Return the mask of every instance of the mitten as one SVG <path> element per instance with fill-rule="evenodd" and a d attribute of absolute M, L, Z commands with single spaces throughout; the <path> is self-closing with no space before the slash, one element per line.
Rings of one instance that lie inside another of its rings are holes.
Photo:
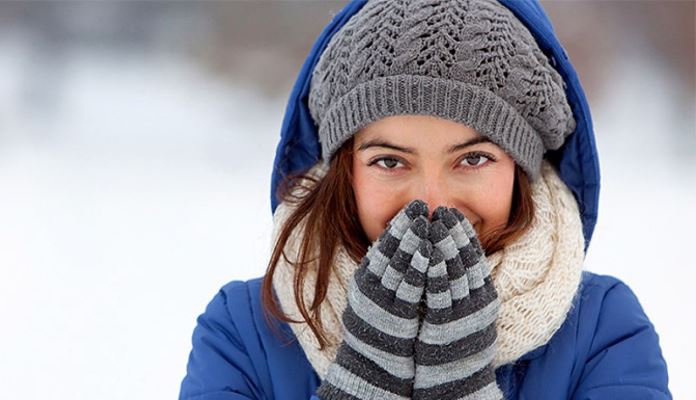
<path fill-rule="evenodd" d="M 429 238 L 433 247 L 427 275 L 425 294 L 425 313 L 417 340 L 415 354 L 416 369 L 413 399 L 480 399 L 503 399 L 502 393 L 497 386 L 492 362 L 495 355 L 494 343 L 496 338 L 495 322 L 500 304 L 490 274 L 490 269 L 474 229 L 464 215 L 454 208 L 437 207 L 429 227 Z"/>
<path fill-rule="evenodd" d="M 386 229 L 370 247 L 349 282 L 347 296 L 347 305 L 342 317 L 344 335 L 335 359 L 330 365 L 326 377 L 316 392 L 321 399 L 411 399 L 415 372 L 414 353 L 415 341 L 419 327 L 419 304 L 423 296 L 428 262 L 432 248 L 427 238 L 428 210 L 424 202 L 416 200 L 410 203 L 391 220 Z"/>

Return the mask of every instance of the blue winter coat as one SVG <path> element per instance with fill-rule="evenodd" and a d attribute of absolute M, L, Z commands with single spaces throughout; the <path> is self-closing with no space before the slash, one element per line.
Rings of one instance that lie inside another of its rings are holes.
<path fill-rule="evenodd" d="M 497 380 L 507 399 L 579 399 L 670 399 L 666 365 L 661 353 L 657 334 L 632 291 L 616 278 L 584 272 L 579 292 L 564 323 L 547 344 L 527 354 L 514 363 L 497 368 Z M 180 400 L 312 399 L 320 381 L 296 340 L 286 345 L 293 333 L 287 324 L 280 324 L 280 337 L 266 324 L 260 299 L 261 277 L 246 282 L 234 281 L 224 286 L 197 320 L 186 376 L 181 385 Z M 578 126 L 562 148 L 545 156 L 556 166 L 561 178 L 575 195 L 580 208 L 586 249 L 596 223 L 599 188 L 599 168 L 590 114 L 585 96 L 573 67 L 556 37 L 549 20 L 537 0 L 499 0 L 524 23 L 566 82 L 566 93 Z M 303 66 L 288 102 L 274 165 L 271 192 L 272 210 L 276 208 L 275 189 L 285 174 L 309 168 L 317 162 L 321 153 L 316 130 L 307 105 L 311 73 L 330 38 L 367 0 L 356 0 L 348 4 L 321 33 Z"/>

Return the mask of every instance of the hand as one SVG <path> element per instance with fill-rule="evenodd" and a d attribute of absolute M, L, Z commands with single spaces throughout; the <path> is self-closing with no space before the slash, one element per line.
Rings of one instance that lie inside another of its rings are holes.
<path fill-rule="evenodd" d="M 338 349 L 336 358 L 329 368 L 325 379 L 316 393 L 322 400 L 356 398 L 362 399 L 411 398 L 415 373 L 414 348 L 420 322 L 418 312 L 424 289 L 428 264 L 432 247 L 427 239 L 428 225 L 428 210 L 424 202 L 417 200 L 410 203 L 393 218 L 384 232 L 370 247 L 350 281 L 347 295 L 348 303 L 342 316 L 344 337 Z"/>
<path fill-rule="evenodd" d="M 497 386 L 492 362 L 495 355 L 494 343 L 496 338 L 495 322 L 500 304 L 490 274 L 490 269 L 474 229 L 464 215 L 454 208 L 438 207 L 434 212 L 429 231 L 429 239 L 433 246 L 432 255 L 429 263 L 425 293 L 425 316 L 419 332 L 415 350 L 416 369 L 413 399 L 503 399 L 502 394 Z"/>

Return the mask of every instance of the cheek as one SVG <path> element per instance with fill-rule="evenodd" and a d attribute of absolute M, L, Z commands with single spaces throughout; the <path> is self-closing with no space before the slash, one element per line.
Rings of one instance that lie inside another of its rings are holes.
<path fill-rule="evenodd" d="M 477 227 L 477 234 L 480 235 L 487 233 L 496 228 L 506 225 L 509 219 L 512 203 L 512 197 L 514 182 L 514 169 L 508 173 L 500 174 L 491 179 L 487 179 L 486 184 L 481 186 L 474 196 L 471 197 L 470 206 L 472 210 L 479 217 L 480 221 Z"/>
<path fill-rule="evenodd" d="M 371 242 L 375 241 L 384 230 L 391 217 L 398 212 L 399 205 L 396 201 L 399 197 L 393 188 L 374 178 L 362 168 L 356 167 L 353 173 L 353 185 L 360 222 L 366 235 Z"/>

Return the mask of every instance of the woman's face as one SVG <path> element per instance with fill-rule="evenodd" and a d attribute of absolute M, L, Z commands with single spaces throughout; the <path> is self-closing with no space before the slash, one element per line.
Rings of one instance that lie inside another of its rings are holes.
<path fill-rule="evenodd" d="M 463 124 L 435 117 L 422 115 L 401 115 L 383 118 L 368 125 L 355 134 L 353 146 L 353 185 L 361 224 L 370 241 L 375 241 L 398 211 L 415 198 L 427 202 L 430 213 L 438 206 L 455 207 L 472 223 L 479 237 L 507 223 L 511 209 L 514 178 L 514 161 L 500 148 L 472 129 Z"/>

